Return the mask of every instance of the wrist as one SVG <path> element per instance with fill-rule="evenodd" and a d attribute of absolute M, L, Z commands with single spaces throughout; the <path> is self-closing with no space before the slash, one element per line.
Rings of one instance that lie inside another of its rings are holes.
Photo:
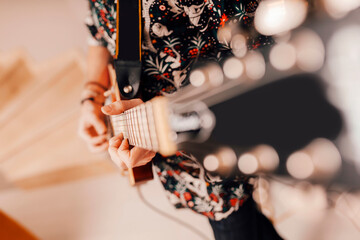
<path fill-rule="evenodd" d="M 87 82 L 85 85 L 83 90 L 81 94 L 81 99 L 80 103 L 83 104 L 86 102 L 91 102 L 96 103 L 101 105 L 105 102 L 105 98 L 104 93 L 106 90 L 105 86 L 103 86 L 99 83 L 100 84 L 96 84 L 96 82 Z"/>
<path fill-rule="evenodd" d="M 94 89 L 98 89 L 96 90 L 100 91 L 104 92 L 108 90 L 108 86 L 96 81 L 87 81 L 85 84 L 84 88 L 87 89 L 87 88 Z"/>

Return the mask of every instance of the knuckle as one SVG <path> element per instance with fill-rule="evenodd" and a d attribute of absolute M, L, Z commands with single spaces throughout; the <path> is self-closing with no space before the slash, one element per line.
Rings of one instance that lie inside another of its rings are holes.
<path fill-rule="evenodd" d="M 120 156 L 123 152 L 123 150 L 119 148 L 118 147 L 117 152 Z"/>
<path fill-rule="evenodd" d="M 124 110 L 124 105 L 122 101 L 120 100 L 121 101 L 117 101 L 111 104 L 116 110 L 117 111 L 123 112 Z"/>

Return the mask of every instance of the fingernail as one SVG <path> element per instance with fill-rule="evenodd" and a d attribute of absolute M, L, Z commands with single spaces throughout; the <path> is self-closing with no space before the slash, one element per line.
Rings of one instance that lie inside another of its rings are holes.
<path fill-rule="evenodd" d="M 107 106 L 103 106 L 102 109 L 102 110 L 107 112 L 111 112 L 112 108 L 111 105 L 105 105 Z"/>

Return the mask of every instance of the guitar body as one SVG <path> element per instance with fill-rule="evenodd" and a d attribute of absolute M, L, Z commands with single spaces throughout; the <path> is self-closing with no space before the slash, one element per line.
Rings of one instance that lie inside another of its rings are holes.
<path fill-rule="evenodd" d="M 133 186 L 153 179 L 152 162 L 152 161 L 143 166 L 128 169 L 129 179 L 131 185 Z M 109 74 L 111 85 L 111 101 L 113 102 L 118 101 L 122 99 L 116 78 L 116 74 L 114 69 L 113 66 L 109 66 Z M 111 120 L 110 118 L 111 132 L 113 133 L 115 132 L 113 128 L 113 123 L 112 125 Z"/>

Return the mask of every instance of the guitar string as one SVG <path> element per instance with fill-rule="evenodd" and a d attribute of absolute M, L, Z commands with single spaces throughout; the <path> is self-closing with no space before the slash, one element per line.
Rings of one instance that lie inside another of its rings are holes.
<path fill-rule="evenodd" d="M 114 121 L 112 124 L 114 128 L 118 128 L 116 129 L 127 127 L 128 131 L 124 130 L 126 129 L 122 129 L 118 132 L 122 132 L 127 134 L 125 135 L 130 135 L 129 139 L 132 145 L 135 145 L 143 147 L 152 148 L 146 143 L 147 142 L 143 139 L 146 134 L 144 130 L 144 125 L 148 124 L 147 117 L 146 118 L 146 124 L 143 121 L 142 125 L 140 121 L 139 114 L 140 108 L 132 108 L 135 110 L 131 110 L 119 115 L 113 116 L 111 116 L 111 120 Z M 126 119 L 123 118 L 126 117 L 130 120 L 130 124 Z M 151 142 L 151 139 L 149 137 L 148 142 L 152 143 Z M 140 125 L 143 129 L 139 129 L 141 128 Z"/>
<path fill-rule="evenodd" d="M 152 107 L 151 103 L 146 103 L 147 105 L 143 104 L 134 108 L 127 110 L 121 114 L 111 116 L 113 128 L 120 129 L 119 133 L 120 132 L 127 133 L 124 135 L 128 135 L 129 142 L 133 145 L 141 146 L 143 147 L 147 147 L 151 149 L 157 149 L 157 143 L 153 142 L 156 137 L 152 135 L 157 133 L 154 130 L 155 126 L 154 123 L 150 125 L 147 115 L 148 112 L 152 112 L 150 108 Z M 140 121 L 141 117 L 141 113 L 142 111 L 140 106 L 144 108 L 145 121 Z M 147 131 L 144 130 L 147 129 Z"/>

